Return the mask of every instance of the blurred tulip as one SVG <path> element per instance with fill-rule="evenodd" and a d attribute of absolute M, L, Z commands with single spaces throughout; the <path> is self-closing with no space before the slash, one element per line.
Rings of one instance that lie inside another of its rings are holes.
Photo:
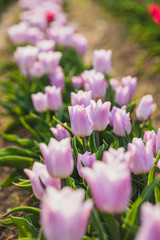
<path fill-rule="evenodd" d="M 111 65 L 112 51 L 110 50 L 107 51 L 103 50 L 96 50 L 94 51 L 93 68 L 98 72 L 100 72 L 105 74 L 109 74 L 111 70 Z"/>
<path fill-rule="evenodd" d="M 79 90 L 77 93 L 71 92 L 71 102 L 72 106 L 79 105 L 84 105 L 84 107 L 87 107 L 90 103 L 91 98 L 92 100 L 92 91 L 85 91 Z"/>
<path fill-rule="evenodd" d="M 111 147 L 110 147 L 108 151 L 104 151 L 103 154 L 103 156 L 102 161 L 106 163 L 107 164 L 115 164 L 123 162 L 127 164 L 127 165 L 129 164 L 130 154 L 129 152 L 125 152 L 125 148 L 121 147 L 117 149 L 115 149 Z"/>
<path fill-rule="evenodd" d="M 91 189 L 91 191 L 97 207 L 103 212 L 116 213 L 120 213 L 124 211 L 129 203 L 129 202 L 131 195 L 131 179 L 130 172 L 127 165 L 124 163 L 115 164 L 111 164 L 107 165 L 106 163 L 98 161 L 96 161 L 93 165 L 92 169 L 86 167 L 81 170 L 82 172 L 82 176 L 84 177 L 88 184 Z"/>
<path fill-rule="evenodd" d="M 156 134 L 154 130 L 150 131 L 145 131 L 143 139 L 143 140 L 146 144 L 149 140 L 152 140 L 152 144 L 154 153 L 156 153 Z"/>
<path fill-rule="evenodd" d="M 85 191 L 81 189 L 77 190 L 76 191 L 68 187 L 65 187 L 60 191 L 50 187 L 46 188 L 46 193 L 41 203 L 41 210 L 42 208 L 41 217 L 41 221 L 44 233 L 46 240 L 81 240 L 83 237 L 86 231 L 89 220 L 89 218 L 93 205 L 92 200 L 88 200 L 83 202 L 85 195 Z"/>
<path fill-rule="evenodd" d="M 83 80 L 81 76 L 73 76 L 71 79 L 73 87 L 76 88 L 81 88 L 83 85 Z"/>
<path fill-rule="evenodd" d="M 119 86 L 115 88 L 115 102 L 119 104 L 120 106 L 127 105 L 130 103 L 131 99 L 130 91 L 128 86 L 122 87 L 123 86 Z"/>
<path fill-rule="evenodd" d="M 40 92 L 36 94 L 33 94 L 31 95 L 32 101 L 34 107 L 37 112 L 46 112 L 48 108 L 47 99 L 47 95 Z"/>
<path fill-rule="evenodd" d="M 43 66 L 41 62 L 35 61 L 33 64 L 33 65 L 30 70 L 29 72 L 32 77 L 37 77 L 38 78 L 43 76 L 44 74 L 44 70 Z"/>
<path fill-rule="evenodd" d="M 45 187 L 50 186 L 54 187 L 58 189 L 62 188 L 61 187 L 61 180 L 57 178 L 57 179 L 50 176 L 47 170 L 45 165 L 39 162 L 34 162 L 32 170 L 28 169 L 24 169 L 25 174 L 28 176 L 31 181 L 32 185 L 33 192 L 37 199 L 41 199 L 43 197 L 45 190 L 42 184 L 44 184 Z"/>
<path fill-rule="evenodd" d="M 46 144 L 42 143 L 40 143 L 40 150 L 44 159 L 47 169 L 50 175 L 56 178 L 65 178 L 71 175 L 73 171 L 74 165 L 73 155 L 71 146 L 70 142 L 70 138 L 65 138 L 60 141 L 55 140 L 54 138 L 50 138 L 50 140 L 48 146 Z"/>
<path fill-rule="evenodd" d="M 48 86 L 44 88 L 46 89 L 45 90 L 47 97 L 48 109 L 54 111 L 60 110 L 62 106 L 62 99 L 61 88 L 57 88 L 54 86 Z"/>
<path fill-rule="evenodd" d="M 152 205 L 152 204 L 148 202 L 143 204 L 141 208 L 141 225 L 137 235 L 135 239 L 136 240 L 159 240 L 160 238 L 160 204 L 156 205 Z"/>
<path fill-rule="evenodd" d="M 64 89 L 65 84 L 64 79 L 65 78 L 62 68 L 59 66 L 57 67 L 56 68 L 53 75 L 49 76 L 50 82 L 52 86 L 56 86 L 57 88 L 60 87 L 62 89 Z"/>
<path fill-rule="evenodd" d="M 134 94 L 136 90 L 137 84 L 137 78 L 136 77 L 126 76 L 128 77 L 123 77 L 121 81 L 122 81 L 122 87 L 126 87 L 126 85 L 129 89 L 131 97 L 133 94 L 134 96 Z"/>
<path fill-rule="evenodd" d="M 117 109 L 114 114 L 113 124 L 113 128 L 114 132 L 117 136 L 125 137 L 127 131 L 128 136 L 130 134 L 131 130 L 130 113 L 126 113 L 126 110 L 118 109 Z"/>
<path fill-rule="evenodd" d="M 55 42 L 52 40 L 40 40 L 42 41 L 38 41 L 36 44 L 36 45 L 38 48 L 40 52 L 46 52 L 53 51 L 55 46 Z"/>

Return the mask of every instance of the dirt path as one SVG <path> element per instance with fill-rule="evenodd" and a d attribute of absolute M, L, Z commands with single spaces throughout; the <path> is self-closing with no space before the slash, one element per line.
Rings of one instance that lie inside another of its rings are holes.
<path fill-rule="evenodd" d="M 123 25 L 116 20 L 108 13 L 101 6 L 98 2 L 98 0 L 68 0 L 68 4 L 69 18 L 72 21 L 77 23 L 78 32 L 82 33 L 87 37 L 89 44 L 89 50 L 84 59 L 87 64 L 92 62 L 93 52 L 96 49 L 112 49 L 113 53 L 113 64 L 112 74 L 116 77 L 120 77 L 128 75 L 137 76 L 138 78 L 138 85 L 137 92 L 135 98 L 136 99 L 140 100 L 143 95 L 151 93 L 153 95 L 154 99 L 157 104 L 157 109 L 160 109 L 160 74 L 152 76 L 155 64 L 158 60 L 156 58 L 150 59 L 147 55 L 146 51 L 127 36 Z M 156 111 L 153 118 L 155 127 L 160 127 L 160 111 Z"/>

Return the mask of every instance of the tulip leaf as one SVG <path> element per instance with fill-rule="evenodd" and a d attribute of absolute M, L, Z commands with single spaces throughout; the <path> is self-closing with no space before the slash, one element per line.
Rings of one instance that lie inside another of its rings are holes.
<path fill-rule="evenodd" d="M 77 162 L 78 152 L 77 146 L 76 143 L 77 138 L 75 135 L 72 140 L 72 144 L 74 156 L 75 156 L 75 162 Z"/>
<path fill-rule="evenodd" d="M 37 238 L 38 234 L 36 228 L 29 222 L 24 218 L 22 217 L 14 217 L 12 216 L 11 218 L 13 222 L 18 228 L 19 235 L 19 239 L 26 237 L 30 237 Z"/>
<path fill-rule="evenodd" d="M 16 170 L 18 169 L 13 169 L 11 173 L 4 179 L 6 180 L 2 180 L 4 181 L 0 184 L 0 187 L 6 187 L 10 186 L 13 182 L 18 180 L 19 176 L 20 176 L 19 171 Z"/>
<path fill-rule="evenodd" d="M 18 211 L 22 211 L 30 213 L 33 213 L 39 216 L 40 212 L 40 209 L 39 208 L 31 207 L 21 206 L 23 207 L 17 207 L 12 209 L 5 214 L 6 215 L 4 215 L 0 217 L 5 217 L 10 214 L 14 213 Z"/>
<path fill-rule="evenodd" d="M 65 125 L 54 116 L 53 115 L 53 120 L 64 127 L 66 129 L 73 135 L 72 131 L 70 127 Z"/>
<path fill-rule="evenodd" d="M 96 159 L 98 160 L 102 160 L 103 153 L 106 149 L 106 148 L 105 144 L 102 144 L 99 148 L 97 152 L 96 153 Z"/>
<path fill-rule="evenodd" d="M 13 225 L 13 222 L 11 218 L 3 220 L 0 220 L 0 224 L 9 225 Z"/>
<path fill-rule="evenodd" d="M 94 130 L 93 132 L 89 137 L 89 142 L 90 152 L 92 153 L 96 153 L 97 151 L 96 141 L 95 134 L 96 133 Z"/>
<path fill-rule="evenodd" d="M 20 188 L 27 190 L 32 191 L 32 185 L 30 180 L 28 180 L 18 183 L 13 182 L 14 185 Z"/>
<path fill-rule="evenodd" d="M 35 152 L 33 152 L 29 150 L 14 146 L 12 147 L 8 147 L 0 150 L 0 157 L 2 156 L 13 155 L 17 155 L 21 156 L 30 157 L 37 158 L 39 161 L 39 155 L 34 153 Z"/>
<path fill-rule="evenodd" d="M 8 155 L 10 156 L 6 156 L 0 157 L 0 166 L 4 166 L 11 167 L 19 169 L 30 168 L 36 160 L 37 159 L 22 156 Z"/>

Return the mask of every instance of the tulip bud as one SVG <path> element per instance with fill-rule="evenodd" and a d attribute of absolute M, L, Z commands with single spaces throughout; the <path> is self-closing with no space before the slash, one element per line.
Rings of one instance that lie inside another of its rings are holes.
<path fill-rule="evenodd" d="M 90 101 L 90 102 L 92 106 L 92 118 L 94 126 L 94 130 L 98 131 L 102 131 L 105 130 L 109 123 L 109 113 L 111 105 L 111 103 L 109 102 L 104 102 L 103 104 L 100 98 L 97 103 L 93 100 Z"/>
<path fill-rule="evenodd" d="M 26 43 L 26 35 L 28 27 L 28 24 L 25 22 L 21 22 L 20 24 L 14 25 L 8 29 L 8 34 L 11 40 L 14 44 L 22 44 Z"/>
<path fill-rule="evenodd" d="M 124 137 L 126 134 L 127 131 L 127 134 L 130 134 L 131 130 L 130 113 L 126 113 L 126 110 L 119 109 L 118 108 L 114 114 L 113 125 L 113 127 L 114 133 L 118 136 Z"/>
<path fill-rule="evenodd" d="M 115 89 L 115 102 L 119 104 L 120 106 L 127 105 L 130 103 L 131 99 L 130 91 L 128 86 L 125 87 L 119 86 L 116 88 Z"/>
<path fill-rule="evenodd" d="M 38 78 L 44 75 L 44 70 L 43 66 L 41 62 L 35 61 L 33 65 L 30 70 L 30 75 L 33 77 L 37 77 Z"/>
<path fill-rule="evenodd" d="M 130 154 L 129 152 L 125 152 L 125 149 L 123 147 L 117 148 L 119 149 L 115 149 L 111 147 L 110 147 L 108 151 L 104 151 L 102 161 L 106 163 L 107 164 L 115 164 L 123 162 L 127 164 L 127 165 L 129 164 Z"/>
<path fill-rule="evenodd" d="M 32 185 L 33 192 L 37 199 L 41 199 L 44 194 L 45 191 L 42 184 L 43 183 L 45 187 L 50 186 L 54 187 L 58 189 L 62 188 L 61 187 L 61 181 L 60 179 L 52 178 L 49 174 L 47 170 L 45 165 L 39 162 L 35 162 L 33 165 L 33 166 L 32 170 L 28 169 L 24 169 L 25 174 L 28 176 L 31 181 Z"/>
<path fill-rule="evenodd" d="M 144 139 L 145 144 L 146 143 L 150 140 L 152 140 L 152 144 L 154 153 L 156 153 L 156 134 L 154 130 L 150 131 L 145 131 L 143 141 Z"/>
<path fill-rule="evenodd" d="M 141 208 L 141 225 L 138 233 L 135 239 L 136 240 L 159 240 L 160 238 L 160 205 L 152 205 L 152 204 L 148 202 L 143 204 Z"/>
<path fill-rule="evenodd" d="M 100 72 L 105 74 L 109 74 L 111 70 L 111 65 L 112 51 L 110 50 L 107 51 L 103 50 L 96 50 L 94 51 L 93 68 L 98 72 Z"/>
<path fill-rule="evenodd" d="M 73 87 L 75 88 L 79 88 L 83 87 L 83 80 L 81 76 L 73 76 L 71 79 Z"/>
<path fill-rule="evenodd" d="M 63 125 L 57 124 L 56 128 L 50 128 L 51 131 L 57 140 L 60 141 L 65 138 L 71 137 L 70 136 L 69 132 L 62 126 Z M 67 123 L 64 123 L 65 126 L 67 126 Z"/>
<path fill-rule="evenodd" d="M 147 173 L 152 169 L 154 165 L 154 161 L 152 145 L 152 140 L 150 140 L 146 143 L 146 147 L 144 144 L 141 138 L 133 138 L 132 143 L 129 143 L 128 146 L 128 150 L 131 154 L 129 165 L 132 172 L 136 174 L 142 174 Z"/>
<path fill-rule="evenodd" d="M 130 94 L 131 96 L 134 95 L 134 94 L 136 90 L 137 82 L 137 78 L 135 77 L 132 78 L 131 76 L 126 76 L 128 77 L 123 77 L 122 80 L 122 87 L 126 87 L 126 85 L 129 89 Z"/>
<path fill-rule="evenodd" d="M 130 172 L 127 165 L 125 163 L 113 164 L 115 165 L 111 164 L 108 165 L 102 162 L 98 161 L 96 161 L 93 165 L 92 169 L 90 168 L 83 168 L 82 170 L 82 174 L 91 189 L 92 194 L 98 209 L 104 212 L 115 213 L 119 213 L 124 212 L 129 202 L 131 195 L 131 179 Z M 122 193 L 123 190 L 123 195 Z"/>
<path fill-rule="evenodd" d="M 92 100 L 92 91 L 85 91 L 79 90 L 77 93 L 77 94 L 73 92 L 71 92 L 71 100 L 72 106 L 79 105 L 84 105 L 84 107 L 87 107 L 90 103 L 91 98 Z"/>
<path fill-rule="evenodd" d="M 40 40 L 42 41 L 38 41 L 36 44 L 36 45 L 38 48 L 40 52 L 46 52 L 53 51 L 55 46 L 55 42 L 52 40 Z"/>
<path fill-rule="evenodd" d="M 92 167 L 93 164 L 96 160 L 95 152 L 94 154 L 92 154 L 89 152 L 85 152 L 85 154 L 83 154 L 83 155 L 79 153 L 78 155 L 77 162 L 77 169 L 80 176 L 82 177 L 82 173 L 81 170 L 84 166 L 87 167 L 93 168 Z M 83 162 L 83 166 L 82 164 Z"/>
<path fill-rule="evenodd" d="M 107 87 L 107 83 L 103 74 L 94 70 L 89 70 L 91 71 L 86 71 L 82 74 L 81 75 L 83 79 L 84 83 L 84 87 L 87 91 L 91 90 L 93 95 L 93 99 L 96 99 L 94 100 L 101 98 L 99 99 L 104 99 L 106 92 Z"/>
<path fill-rule="evenodd" d="M 32 94 L 31 96 L 33 104 L 34 107 L 37 112 L 46 112 L 48 108 L 47 101 L 47 95 L 40 92 L 36 94 Z"/>
<path fill-rule="evenodd" d="M 63 240 L 61 239 L 70 240 L 81 240 L 85 234 L 87 227 L 89 219 L 90 214 L 93 206 L 92 200 L 88 200 L 83 202 L 85 195 L 85 191 L 81 189 L 77 190 L 76 191 L 68 187 L 64 187 L 63 189 L 59 191 L 53 188 L 49 187 L 46 189 L 46 193 L 41 203 L 41 221 L 45 237 L 46 240 Z"/>
<path fill-rule="evenodd" d="M 70 106 L 68 107 L 70 118 L 71 123 L 71 127 L 72 131 L 75 136 L 83 137 L 90 136 L 92 134 L 93 130 L 93 125 L 91 111 L 91 107 L 90 105 L 87 107 L 77 105 L 75 106 Z"/>
<path fill-rule="evenodd" d="M 87 39 L 82 35 L 80 34 L 73 34 L 71 41 L 71 44 L 70 45 L 77 51 L 79 55 L 82 55 L 87 51 L 88 45 Z"/>
<path fill-rule="evenodd" d="M 116 90 L 116 89 L 119 85 L 119 81 L 117 79 L 113 78 L 112 77 L 109 81 L 111 86 L 114 91 Z"/>
<path fill-rule="evenodd" d="M 136 111 L 136 118 L 141 121 L 145 122 L 146 121 L 150 118 L 151 115 L 154 111 L 156 107 L 156 104 L 153 104 L 153 100 L 152 95 L 147 95 L 142 98 Z"/>
<path fill-rule="evenodd" d="M 45 89 L 45 90 L 47 97 L 48 109 L 54 111 L 60 110 L 62 106 L 62 99 L 61 88 L 57 88 L 54 86 L 47 86 Z"/>
<path fill-rule="evenodd" d="M 46 144 L 42 143 L 40 145 L 40 150 L 44 159 L 47 169 L 50 175 L 57 178 L 65 178 L 71 175 L 73 171 L 74 165 L 73 155 L 71 146 L 70 142 L 70 138 L 65 138 L 60 141 L 55 140 L 54 138 L 50 138 L 50 140 L 48 146 Z"/>

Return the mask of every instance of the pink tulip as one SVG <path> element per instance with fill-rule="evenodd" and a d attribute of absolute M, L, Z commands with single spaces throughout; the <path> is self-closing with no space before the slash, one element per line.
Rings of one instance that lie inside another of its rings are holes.
<path fill-rule="evenodd" d="M 51 131 L 57 140 L 60 141 L 65 138 L 66 138 L 70 137 L 70 133 L 62 126 L 59 124 L 57 124 L 56 128 L 50 128 Z M 67 123 L 64 123 L 65 126 L 67 126 Z"/>
<path fill-rule="evenodd" d="M 33 77 L 37 77 L 38 78 L 44 75 L 44 70 L 43 66 L 41 62 L 35 61 L 33 64 L 33 65 L 30 70 L 31 71 L 29 71 L 31 76 Z"/>
<path fill-rule="evenodd" d="M 81 76 L 73 76 L 71 79 L 73 87 L 76 88 L 81 88 L 83 85 L 83 80 Z"/>
<path fill-rule="evenodd" d="M 131 99 L 130 91 L 128 86 L 125 87 L 119 86 L 116 88 L 115 89 L 115 102 L 119 104 L 120 106 L 127 105 L 130 103 Z"/>
<path fill-rule="evenodd" d="M 11 40 L 14 44 L 22 44 L 26 43 L 27 39 L 26 41 L 26 37 L 28 26 L 29 25 L 25 22 L 21 22 L 20 24 L 16 25 L 14 25 L 8 29 L 8 34 Z"/>
<path fill-rule="evenodd" d="M 112 77 L 109 81 L 111 86 L 114 91 L 116 90 L 116 89 L 119 85 L 119 81 L 117 79 L 113 78 Z"/>
<path fill-rule="evenodd" d="M 35 44 L 36 42 L 44 39 L 44 34 L 39 28 L 35 27 L 29 27 L 27 30 L 26 36 L 27 40 L 27 42 L 31 44 Z"/>
<path fill-rule="evenodd" d="M 65 138 L 60 141 L 55 140 L 54 138 L 50 138 L 50 140 L 48 146 L 46 144 L 42 143 L 40 145 L 40 150 L 44 159 L 47 169 L 50 175 L 57 178 L 65 178 L 71 175 L 73 171 L 74 165 L 73 155 L 71 146 L 70 142 L 70 138 Z"/>
<path fill-rule="evenodd" d="M 137 84 L 137 78 L 136 77 L 126 76 L 128 77 L 123 77 L 121 81 L 122 81 L 122 87 L 126 87 L 126 85 L 129 89 L 131 97 L 133 94 L 134 96 L 134 94 L 136 90 Z"/>
<path fill-rule="evenodd" d="M 110 147 L 108 151 L 104 151 L 102 161 L 106 163 L 107 164 L 115 164 L 119 163 L 124 162 L 128 165 L 129 164 L 130 154 L 129 152 L 125 152 L 125 149 L 123 147 L 117 148 L 119 149 L 115 149 L 111 147 Z"/>
<path fill-rule="evenodd" d="M 82 173 L 81 170 L 84 166 L 87 167 L 92 168 L 93 164 L 96 160 L 95 152 L 94 154 L 92 154 L 89 152 L 85 152 L 85 154 L 83 154 L 83 155 L 79 153 L 78 155 L 77 162 L 77 169 L 80 176 L 82 177 Z M 82 164 L 83 162 L 83 166 Z"/>
<path fill-rule="evenodd" d="M 115 213 L 119 213 L 125 211 L 126 208 L 129 202 L 131 195 L 131 179 L 130 172 L 127 165 L 124 163 L 115 164 L 111 164 L 107 165 L 106 163 L 98 161 L 96 161 L 93 165 L 92 169 L 87 167 L 82 169 L 82 174 L 91 189 L 92 194 L 98 209 L 104 212 Z"/>
<path fill-rule="evenodd" d="M 107 83 L 103 74 L 94 70 L 89 70 L 91 71 L 86 71 L 81 75 L 83 79 L 84 83 L 84 87 L 87 91 L 91 90 L 93 95 L 93 97 L 95 100 L 101 98 L 99 99 L 104 99 L 106 92 L 107 87 Z"/>
<path fill-rule="evenodd" d="M 102 131 L 105 130 L 109 123 L 109 113 L 111 105 L 111 103 L 109 102 L 104 102 L 103 104 L 100 98 L 97 103 L 93 100 L 90 101 L 90 102 L 92 106 L 92 118 L 94 126 L 94 130 L 98 131 Z"/>
<path fill-rule="evenodd" d="M 55 42 L 52 40 L 40 40 L 42 41 L 38 41 L 36 44 L 36 45 L 38 48 L 40 52 L 46 52 L 53 51 L 55 46 Z"/>
<path fill-rule="evenodd" d="M 157 132 L 156 139 L 156 154 L 158 154 L 160 150 L 160 127 Z"/>
<path fill-rule="evenodd" d="M 65 84 L 64 81 L 64 77 L 65 79 L 64 74 L 62 68 L 59 66 L 57 67 L 56 68 L 53 75 L 49 76 L 50 82 L 52 86 L 56 86 L 57 88 L 60 87 L 62 89 L 64 89 Z"/>
<path fill-rule="evenodd" d="M 152 140 L 152 144 L 154 153 L 156 153 L 156 134 L 154 130 L 150 131 L 145 131 L 143 141 L 144 139 L 145 144 L 146 143 L 150 140 Z"/>
<path fill-rule="evenodd" d="M 62 106 L 62 99 L 61 88 L 57 88 L 54 86 L 47 86 L 45 89 L 45 90 L 47 97 L 48 109 L 54 111 L 60 110 Z"/>
<path fill-rule="evenodd" d="M 131 130 L 130 113 L 126 113 L 126 111 L 127 110 L 117 109 L 114 114 L 113 125 L 113 129 L 115 134 L 118 136 L 124 137 L 126 135 L 126 131 L 128 135 L 130 134 Z"/>
<path fill-rule="evenodd" d="M 144 144 L 141 138 L 133 138 L 132 143 L 129 143 L 128 146 L 128 150 L 131 154 L 129 165 L 132 172 L 136 174 L 142 174 L 147 173 L 153 168 L 154 164 L 153 149 L 152 144 L 152 140 L 150 140 L 146 143 L 146 147 Z"/>
<path fill-rule="evenodd" d="M 95 50 L 94 53 L 93 66 L 96 71 L 99 72 L 107 74 L 109 74 L 111 70 L 111 65 L 112 51 L 110 50 L 107 51 L 103 50 Z"/>
<path fill-rule="evenodd" d="M 81 240 L 83 237 L 86 231 L 89 219 L 90 214 L 93 206 L 92 200 L 88 200 L 83 202 L 85 195 L 85 191 L 81 189 L 77 190 L 76 191 L 68 187 L 64 187 L 60 192 L 54 188 L 49 187 L 46 189 L 46 193 L 41 203 L 41 210 L 42 208 L 41 217 L 41 221 L 45 237 L 46 240 Z"/>
<path fill-rule="evenodd" d="M 93 126 L 91 108 L 90 104 L 88 107 L 86 107 L 77 105 L 75 106 L 70 106 L 68 107 L 70 118 L 71 123 L 71 127 L 72 131 L 75 136 L 83 137 L 90 136 L 92 134 L 93 130 Z"/>
<path fill-rule="evenodd" d="M 43 183 L 45 187 L 50 186 L 54 187 L 58 189 L 62 188 L 61 187 L 61 180 L 57 178 L 52 178 L 49 174 L 47 170 L 45 165 L 39 162 L 35 162 L 33 165 L 33 166 L 32 170 L 28 169 L 24 169 L 25 174 L 28 176 L 31 181 L 32 185 L 33 192 L 36 197 L 36 198 L 40 199 L 43 197 L 45 190 L 42 184 Z"/>
<path fill-rule="evenodd" d="M 37 112 L 46 112 L 48 108 L 47 99 L 47 95 L 40 92 L 36 94 L 32 94 L 31 96 L 33 104 L 34 107 Z"/>
<path fill-rule="evenodd" d="M 136 240 L 159 240 L 160 238 L 160 204 L 154 205 L 150 204 L 152 203 L 146 202 L 148 203 L 143 203 L 142 207 L 141 208 L 141 225 L 137 235 L 135 239 Z"/>
<path fill-rule="evenodd" d="M 71 43 L 70 45 L 74 48 L 75 48 L 79 55 L 82 55 L 87 51 L 88 45 L 87 39 L 82 35 L 80 34 L 73 34 L 72 38 Z"/>
<path fill-rule="evenodd" d="M 77 93 L 71 92 L 71 100 L 72 106 L 79 105 L 84 105 L 84 107 L 87 107 L 90 103 L 91 98 L 92 100 L 92 91 L 85 91 L 79 90 Z"/>
<path fill-rule="evenodd" d="M 151 115 L 154 111 L 156 107 L 156 104 L 153 104 L 153 100 L 152 95 L 147 95 L 142 98 L 136 111 L 136 118 L 141 121 L 145 122 L 146 121 L 150 118 Z"/>
<path fill-rule="evenodd" d="M 50 75 L 54 74 L 54 72 L 56 68 L 59 64 L 62 54 L 61 52 L 54 52 L 50 51 L 48 52 L 43 52 L 39 53 L 38 57 L 43 66 L 45 70 L 46 75 L 47 74 L 51 74 Z"/>

